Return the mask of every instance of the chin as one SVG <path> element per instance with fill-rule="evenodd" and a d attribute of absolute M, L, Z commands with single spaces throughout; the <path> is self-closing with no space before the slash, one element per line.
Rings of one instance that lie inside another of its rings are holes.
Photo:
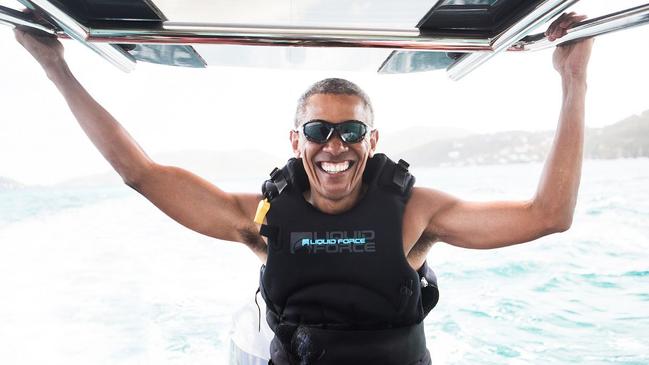
<path fill-rule="evenodd" d="M 321 188 L 318 193 L 324 198 L 328 200 L 333 200 L 335 201 L 343 199 L 350 194 L 350 192 L 346 190 L 336 189 L 331 189 Z"/>

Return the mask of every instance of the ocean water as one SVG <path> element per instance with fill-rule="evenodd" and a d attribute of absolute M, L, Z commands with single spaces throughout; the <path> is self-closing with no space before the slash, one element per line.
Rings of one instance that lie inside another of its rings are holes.
<path fill-rule="evenodd" d="M 256 257 L 240 244 L 218 241 L 193 232 L 177 224 L 126 186 L 95 188 L 36 188 L 0 191 L 0 363 L 7 364 L 189 364 L 227 364 L 233 313 L 253 301 L 259 267 Z M 608 161 L 586 161 L 573 227 L 568 232 L 548 236 L 533 242 L 496 250 L 474 251 L 436 243 L 427 259 L 439 277 L 441 301 L 425 321 L 428 346 L 436 364 L 649 364 L 649 159 Z M 419 185 L 434 187 L 467 199 L 525 199 L 533 194 L 542 168 L 539 164 L 427 169 L 415 170 Z M 222 181 L 218 184 L 229 191 L 255 191 L 260 181 Z"/>

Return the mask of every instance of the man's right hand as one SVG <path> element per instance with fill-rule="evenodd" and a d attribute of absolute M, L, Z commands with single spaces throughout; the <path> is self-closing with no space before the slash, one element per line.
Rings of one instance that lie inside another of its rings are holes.
<path fill-rule="evenodd" d="M 122 125 L 89 94 L 73 75 L 63 57 L 63 46 L 56 38 L 45 33 L 38 33 L 16 29 L 16 38 L 41 65 L 50 79 L 62 94 L 82 129 L 104 157 L 121 177 L 125 183 L 139 192 L 170 217 L 185 226 L 197 232 L 219 239 L 244 243 L 265 263 L 266 257 L 266 245 L 259 234 L 253 218 L 261 194 L 239 194 L 227 193 L 219 189 L 211 183 L 185 170 L 176 167 L 160 165 L 151 160 L 144 151 Z"/>
<path fill-rule="evenodd" d="M 64 50 L 63 46 L 55 36 L 43 32 L 32 30 L 26 31 L 17 27 L 14 31 L 16 39 L 36 60 L 43 68 L 48 73 L 52 70 L 65 63 L 64 56 Z"/>

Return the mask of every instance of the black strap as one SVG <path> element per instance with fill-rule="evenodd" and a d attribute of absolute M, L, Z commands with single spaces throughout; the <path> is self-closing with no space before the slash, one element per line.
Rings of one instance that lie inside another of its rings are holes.
<path fill-rule="evenodd" d="M 271 179 L 265 181 L 262 185 L 262 194 L 268 201 L 272 201 L 276 197 L 280 195 L 284 189 L 288 186 L 288 182 L 286 178 L 280 169 L 274 168 L 270 175 Z"/>
<path fill-rule="evenodd" d="M 309 187 L 308 177 L 305 173 L 301 159 L 291 158 L 283 168 L 274 168 L 270 174 L 270 179 L 265 181 L 262 185 L 262 193 L 264 197 L 271 201 L 282 193 L 285 189 L 289 188 L 298 189 L 298 191 L 306 191 Z"/>
<path fill-rule="evenodd" d="M 423 321 L 410 326 L 398 327 L 381 330 L 338 330 L 302 325 L 295 326 L 282 323 L 278 326 L 274 342 L 279 341 L 281 354 L 271 352 L 271 356 L 283 364 L 299 365 L 306 364 L 327 364 L 346 365 L 369 364 L 418 364 L 427 357 L 427 353 Z M 428 361 L 421 364 L 429 364 Z"/>
<path fill-rule="evenodd" d="M 255 298 L 254 300 L 256 305 L 258 309 L 258 332 L 260 332 L 261 313 L 260 308 L 260 307 L 257 300 L 257 296 L 260 292 L 260 288 L 259 286 L 255 293 Z"/>
<path fill-rule="evenodd" d="M 260 235 L 266 237 L 271 241 L 277 241 L 278 236 L 279 232 L 279 227 L 275 226 L 263 224 L 260 227 Z"/>
<path fill-rule="evenodd" d="M 287 178 L 282 171 L 276 168 L 271 173 L 271 179 L 274 183 L 277 189 L 277 195 L 281 194 L 288 184 Z"/>
<path fill-rule="evenodd" d="M 426 260 L 423 265 L 417 271 L 420 278 L 421 290 L 421 298 L 424 315 L 425 316 L 436 306 L 439 300 L 439 291 L 438 287 L 437 278 L 433 270 L 428 266 Z"/>
<path fill-rule="evenodd" d="M 392 181 L 398 188 L 402 194 L 406 193 L 406 192 L 411 184 L 412 175 L 408 171 L 409 165 L 405 160 L 400 159 L 395 167 L 393 176 Z"/>
<path fill-rule="evenodd" d="M 395 314 L 395 321 L 399 321 L 400 318 L 404 313 L 410 300 L 410 298 L 414 293 L 414 284 L 412 278 L 402 283 L 399 291 L 400 297 L 400 301 L 398 310 Z"/>

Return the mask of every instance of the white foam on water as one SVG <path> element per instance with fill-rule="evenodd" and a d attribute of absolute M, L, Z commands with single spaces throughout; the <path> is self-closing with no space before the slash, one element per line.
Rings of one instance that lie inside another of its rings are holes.
<path fill-rule="evenodd" d="M 256 257 L 240 244 L 220 241 L 191 232 L 169 219 L 140 197 L 98 203 L 89 207 L 65 210 L 57 214 L 25 220 L 4 227 L 0 233 L 0 284 L 3 299 L 0 303 L 0 356 L 4 363 L 141 363 L 145 362 L 184 363 L 189 359 L 214 361 L 214 357 L 226 359 L 227 347 L 218 345 L 227 341 L 229 319 L 236 308 L 254 294 L 259 266 Z"/>
<path fill-rule="evenodd" d="M 227 363 L 232 317 L 238 309 L 253 302 L 260 268 L 258 259 L 241 244 L 220 241 L 194 233 L 171 220 L 135 193 L 129 196 L 38 215 L 0 227 L 0 362 L 10 364 L 50 363 L 55 364 L 202 364 Z M 522 245 L 496 250 L 474 251 L 436 243 L 427 259 L 439 278 L 441 301 L 426 320 L 427 341 L 435 364 L 492 364 L 649 363 L 649 341 L 642 335 L 649 325 L 648 301 L 649 269 L 649 194 L 641 187 L 649 174 L 649 160 L 586 163 L 580 198 L 572 230 Z M 498 188 L 509 197 L 525 197 L 527 188 L 513 188 L 518 183 L 527 184 L 534 166 L 512 167 L 435 169 L 422 171 L 421 185 L 455 188 L 454 194 L 484 199 L 494 192 L 485 187 L 474 189 L 475 184 L 500 178 L 508 183 Z"/>

